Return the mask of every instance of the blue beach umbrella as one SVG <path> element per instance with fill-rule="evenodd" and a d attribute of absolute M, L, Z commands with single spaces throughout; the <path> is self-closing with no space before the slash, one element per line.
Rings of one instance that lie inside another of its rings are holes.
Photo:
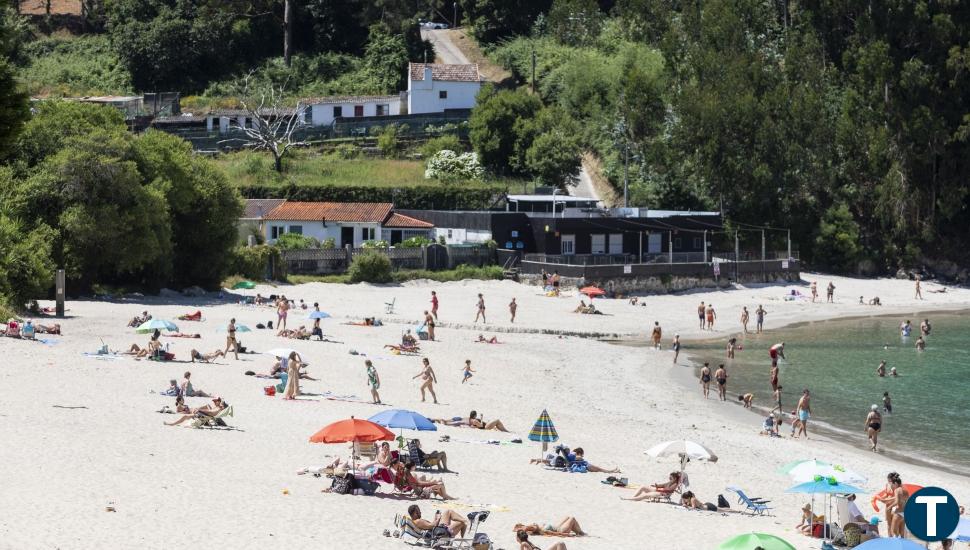
<path fill-rule="evenodd" d="M 546 409 L 544 409 L 530 431 L 527 439 L 542 443 L 542 453 L 546 451 L 548 443 L 557 441 L 559 438 L 558 434 Z"/>
<path fill-rule="evenodd" d="M 405 429 L 423 431 L 437 431 L 437 426 L 427 418 L 419 413 L 411 411 L 396 409 L 381 412 L 369 418 L 369 421 L 388 428 Z"/>
<path fill-rule="evenodd" d="M 308 316 L 309 319 L 321 319 L 330 318 L 331 316 L 329 313 L 321 311 L 312 311 Z"/>
<path fill-rule="evenodd" d="M 147 333 L 152 332 L 157 329 L 159 330 L 178 331 L 178 327 L 170 321 L 159 319 L 152 319 L 147 321 L 136 328 L 136 333 Z"/>
<path fill-rule="evenodd" d="M 876 538 L 865 542 L 855 547 L 858 550 L 925 550 L 925 547 L 906 539 L 898 538 Z"/>
<path fill-rule="evenodd" d="M 802 483 L 789 488 L 784 492 L 791 493 L 818 494 L 854 494 L 865 493 L 866 491 L 848 484 L 840 483 L 833 478 L 819 478 L 812 481 Z"/>

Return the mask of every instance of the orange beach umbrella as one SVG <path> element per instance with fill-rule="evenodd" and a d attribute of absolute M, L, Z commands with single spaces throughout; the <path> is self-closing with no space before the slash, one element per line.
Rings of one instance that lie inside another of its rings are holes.
<path fill-rule="evenodd" d="M 579 292 L 586 295 L 591 298 L 598 296 L 602 296 L 606 294 L 604 290 L 595 286 L 589 286 L 582 288 Z"/>
<path fill-rule="evenodd" d="M 336 443 L 357 442 L 372 443 L 378 441 L 395 440 L 394 434 L 382 426 L 366 420 L 352 418 L 329 424 L 311 436 L 309 440 L 314 443 Z"/>

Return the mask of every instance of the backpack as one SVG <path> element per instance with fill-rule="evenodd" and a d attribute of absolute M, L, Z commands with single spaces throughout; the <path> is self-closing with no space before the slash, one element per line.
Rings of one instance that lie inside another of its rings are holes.
<path fill-rule="evenodd" d="M 724 496 L 719 494 L 718 497 L 718 502 L 717 504 L 718 508 L 730 508 L 729 502 L 726 500 Z"/>
<path fill-rule="evenodd" d="M 349 473 L 341 477 L 334 477 L 331 487 L 331 492 L 338 494 L 351 494 L 353 490 L 354 480 L 353 475 Z"/>

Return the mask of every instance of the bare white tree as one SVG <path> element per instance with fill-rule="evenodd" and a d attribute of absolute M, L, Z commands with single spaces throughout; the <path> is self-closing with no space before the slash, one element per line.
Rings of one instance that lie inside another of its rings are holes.
<path fill-rule="evenodd" d="M 251 73 L 243 80 L 241 104 L 245 113 L 243 125 L 238 119 L 230 120 L 230 130 L 235 130 L 239 136 L 219 142 L 238 144 L 252 149 L 269 151 L 274 156 L 274 167 L 277 172 L 282 172 L 282 161 L 291 148 L 309 144 L 297 137 L 298 132 L 308 127 L 305 115 L 306 105 L 299 101 L 294 108 L 286 106 L 286 84 L 278 86 L 270 84 L 255 90 L 251 88 Z"/>

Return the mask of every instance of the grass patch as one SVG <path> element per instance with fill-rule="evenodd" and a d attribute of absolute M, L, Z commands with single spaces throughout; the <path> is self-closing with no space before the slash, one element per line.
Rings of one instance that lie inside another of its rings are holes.
<path fill-rule="evenodd" d="M 425 279 L 441 282 L 446 282 L 466 280 L 501 280 L 504 272 L 500 266 L 491 266 L 477 267 L 465 265 L 460 265 L 454 269 L 437 271 L 419 270 L 400 270 L 392 272 L 392 279 L 396 284 L 412 280 Z M 314 282 L 318 282 L 338 284 L 350 284 L 350 277 L 346 274 L 338 274 L 336 275 L 289 275 L 286 280 L 291 284 L 300 284 Z"/>
<path fill-rule="evenodd" d="M 111 47 L 107 37 L 103 35 L 74 36 L 59 33 L 28 43 L 25 47 L 26 56 L 30 61 L 19 73 L 25 89 L 31 96 L 75 96 L 127 94 L 133 90 L 130 75 L 123 67 Z"/>

